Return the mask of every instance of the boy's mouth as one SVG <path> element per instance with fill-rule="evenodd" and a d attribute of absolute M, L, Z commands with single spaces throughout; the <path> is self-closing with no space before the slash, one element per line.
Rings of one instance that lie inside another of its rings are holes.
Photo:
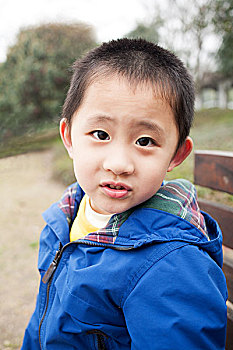
<path fill-rule="evenodd" d="M 122 186 L 116 186 L 109 184 L 107 185 L 106 186 L 113 189 L 119 190 L 126 189 Z"/>
<path fill-rule="evenodd" d="M 123 183 L 115 183 L 111 181 L 112 182 L 105 182 L 101 183 L 101 187 L 106 195 L 112 198 L 122 198 L 126 196 L 132 189 L 127 185 Z"/>

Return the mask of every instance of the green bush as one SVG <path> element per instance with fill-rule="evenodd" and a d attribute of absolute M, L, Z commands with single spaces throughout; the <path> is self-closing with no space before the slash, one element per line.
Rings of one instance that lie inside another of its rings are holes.
<path fill-rule="evenodd" d="M 71 75 L 70 68 L 73 62 L 85 52 L 94 47 L 96 43 L 92 29 L 87 25 L 78 23 L 70 25 L 66 24 L 46 24 L 21 30 L 18 35 L 16 44 L 9 49 L 6 62 L 0 64 L 0 120 L 1 124 L 0 135 L 0 139 L 4 140 L 16 135 L 21 135 L 39 128 L 46 123 L 51 123 L 59 116 Z"/>

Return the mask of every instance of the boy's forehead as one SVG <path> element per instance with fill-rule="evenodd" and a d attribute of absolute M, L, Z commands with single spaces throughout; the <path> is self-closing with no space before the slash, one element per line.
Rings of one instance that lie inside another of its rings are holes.
<path fill-rule="evenodd" d="M 110 74 L 110 73 L 106 75 L 102 75 L 92 78 L 94 79 L 91 79 L 88 87 L 86 91 L 87 94 L 91 86 L 93 90 L 94 89 L 97 89 L 104 86 L 109 87 L 109 86 L 113 87 L 124 86 L 125 89 L 127 89 L 133 93 L 137 93 L 138 90 L 148 92 L 146 93 L 150 92 L 156 95 L 162 95 L 160 91 L 161 90 L 159 84 L 155 84 L 150 81 L 149 79 L 147 80 L 140 81 L 136 79 L 133 78 L 129 79 L 128 77 L 115 73 Z"/>
<path fill-rule="evenodd" d="M 106 123 L 117 124 L 117 122 L 125 122 L 129 127 L 138 126 L 144 126 L 153 129 L 153 120 L 157 118 L 155 116 L 165 114 L 170 117 L 171 123 L 175 122 L 172 110 L 166 101 L 155 97 L 149 98 L 148 93 L 145 98 L 143 94 L 139 95 L 138 94 L 127 96 L 124 94 L 120 96 L 116 93 L 109 91 L 105 94 L 101 90 L 102 94 L 98 98 L 98 89 L 96 95 L 92 91 L 78 109 L 74 115 L 74 118 L 79 117 L 83 119 L 83 122 L 94 125 L 95 124 Z"/>
<path fill-rule="evenodd" d="M 152 107 L 156 108 L 154 107 L 172 110 L 169 101 L 168 94 L 168 90 L 165 94 L 159 84 L 154 84 L 150 81 L 137 82 L 136 80 L 131 81 L 126 78 L 116 74 L 111 75 L 97 78 L 90 82 L 84 94 L 82 105 L 89 106 L 90 100 L 93 107 L 93 101 L 95 106 L 102 104 L 102 105 L 106 104 L 110 101 L 118 100 L 119 106 L 122 104 L 127 104 L 128 107 L 131 104 L 135 104 L 139 108 L 143 109 Z"/>

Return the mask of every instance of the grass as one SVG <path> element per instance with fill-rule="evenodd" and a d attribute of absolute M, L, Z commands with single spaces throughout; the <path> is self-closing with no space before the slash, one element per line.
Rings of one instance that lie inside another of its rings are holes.
<path fill-rule="evenodd" d="M 4 350 L 7 350 L 18 349 L 19 345 L 18 344 L 14 344 L 7 340 L 4 342 Z"/>
<path fill-rule="evenodd" d="M 16 155 L 35 151 L 39 151 L 44 150 L 50 148 L 58 137 L 58 129 L 53 127 L 42 131 L 24 135 L 23 136 L 13 137 L 8 140 L 0 142 L 0 158 L 3 158 Z"/>
<path fill-rule="evenodd" d="M 191 136 L 194 142 L 194 150 L 199 150 L 203 149 L 210 150 L 218 150 L 233 151 L 233 110 L 228 110 L 210 109 L 208 110 L 204 110 L 196 113 L 194 126 L 191 131 Z M 193 182 L 194 158 L 194 154 L 193 152 L 182 164 L 167 175 L 166 179 L 181 178 L 183 177 Z M 223 193 L 198 186 L 197 187 L 198 196 L 202 198 L 215 200 L 233 206 L 233 196 Z"/>
<path fill-rule="evenodd" d="M 29 244 L 29 246 L 33 249 L 37 249 L 39 247 L 39 243 L 40 242 L 36 241 Z"/>
<path fill-rule="evenodd" d="M 228 110 L 210 109 L 208 110 L 204 110 L 197 113 L 196 112 L 196 116 L 193 129 L 191 131 L 191 135 L 194 141 L 195 149 L 208 149 L 221 150 L 232 151 L 233 147 L 233 137 L 232 139 L 233 131 L 233 110 Z"/>
<path fill-rule="evenodd" d="M 233 131 L 233 110 L 231 116 L 230 114 L 229 119 L 231 118 L 231 125 L 228 120 L 223 123 L 219 123 L 219 125 L 212 123 L 207 123 L 196 126 L 195 124 L 191 132 L 191 136 L 194 142 L 194 150 L 189 157 L 178 167 L 174 169 L 171 173 L 168 173 L 167 178 L 168 179 L 178 178 L 182 177 L 186 178 L 191 181 L 193 181 L 194 159 L 194 151 L 197 150 L 219 150 L 232 151 L 233 147 L 233 137 L 232 139 Z"/>

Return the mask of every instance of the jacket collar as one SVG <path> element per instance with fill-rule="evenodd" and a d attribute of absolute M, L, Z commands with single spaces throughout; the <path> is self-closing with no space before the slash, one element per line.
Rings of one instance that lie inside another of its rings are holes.
<path fill-rule="evenodd" d="M 195 187 L 188 180 L 174 180 L 165 183 L 154 196 L 147 201 L 134 208 L 122 213 L 113 215 L 106 227 L 102 229 L 85 236 L 82 240 L 86 241 L 99 242 L 105 244 L 112 244 L 124 246 L 133 245 L 135 248 L 146 244 L 157 242 L 174 241 L 183 241 L 198 245 L 214 253 L 221 251 L 222 237 L 220 229 L 214 220 L 206 214 L 201 212 L 198 206 Z M 63 244 L 68 243 L 69 239 L 69 231 L 73 221 L 76 216 L 79 205 L 84 193 L 78 184 L 76 183 L 69 187 L 64 193 L 60 201 L 54 205 L 44 213 L 43 217 L 56 233 L 58 237 Z"/>

